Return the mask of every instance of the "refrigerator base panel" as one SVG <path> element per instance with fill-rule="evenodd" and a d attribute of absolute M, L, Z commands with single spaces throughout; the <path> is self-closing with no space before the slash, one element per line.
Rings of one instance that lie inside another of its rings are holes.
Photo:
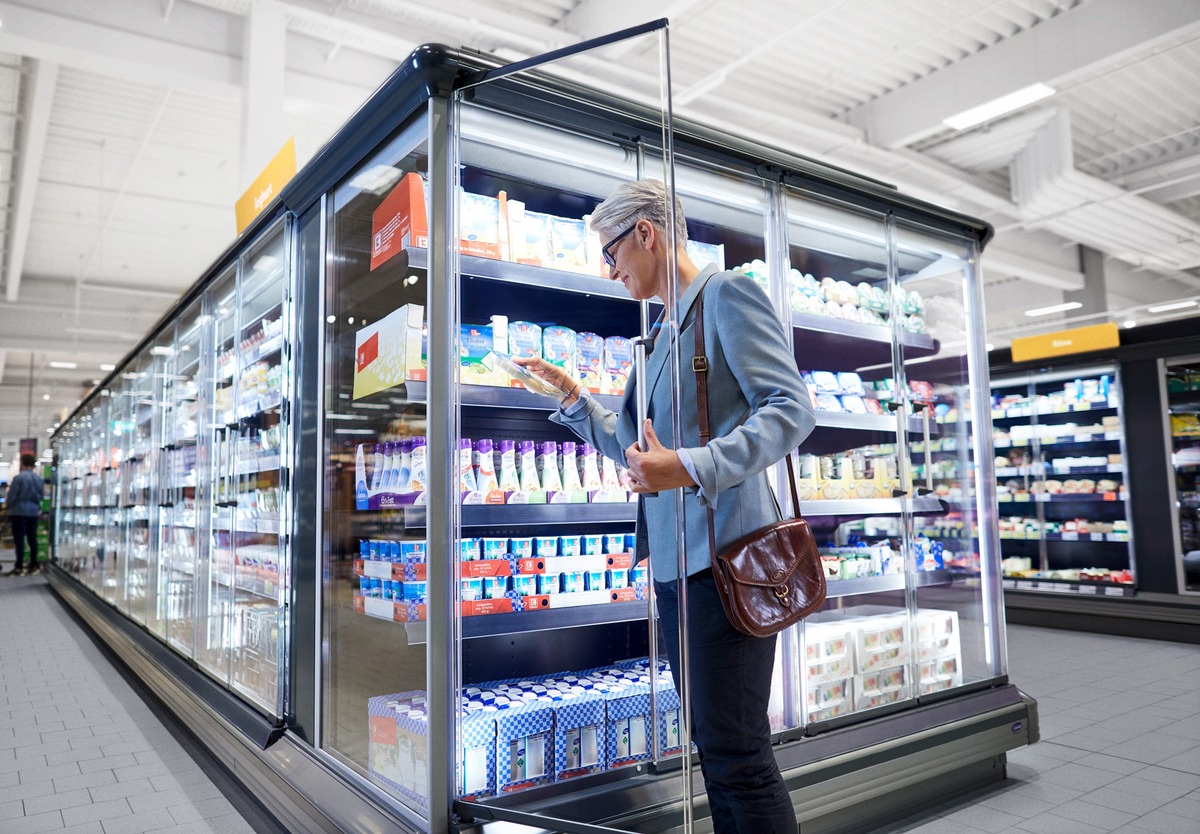
<path fill-rule="evenodd" d="M 1200 608 L 1191 597 L 1172 597 L 1168 595 L 1141 595 L 1130 598 L 1077 598 L 1064 595 L 1005 590 L 1006 621 L 1011 624 L 1063 629 L 1094 633 L 1195 644 L 1200 644 Z"/>
<path fill-rule="evenodd" d="M 80 587 L 73 578 L 54 567 L 44 571 L 57 594 L 146 686 L 204 747 L 225 764 L 233 776 L 287 831 L 324 832 L 331 834 L 349 830 L 395 831 L 401 834 L 425 830 L 387 809 L 379 798 L 347 779 L 291 733 L 274 734 L 263 747 L 202 699 L 191 685 L 150 654 L 131 630 L 130 622 Z M 184 659 L 176 657 L 176 663 L 186 666 Z"/>

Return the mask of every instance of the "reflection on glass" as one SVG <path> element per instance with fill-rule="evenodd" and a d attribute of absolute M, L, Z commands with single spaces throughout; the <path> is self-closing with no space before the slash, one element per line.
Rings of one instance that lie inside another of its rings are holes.
<path fill-rule="evenodd" d="M 973 460 L 966 310 L 974 270 L 968 242 L 889 223 L 885 217 L 794 194 L 787 200 L 789 259 L 785 292 L 792 321 L 795 356 L 817 408 L 818 426 L 800 449 L 798 485 L 804 513 L 817 532 L 830 588 L 827 604 L 781 645 L 797 661 L 791 669 L 783 659 L 776 676 L 777 729 L 837 719 L 995 675 L 987 659 L 996 656 L 984 624 L 991 624 L 982 601 Z"/>
<path fill-rule="evenodd" d="M 424 563 L 423 509 L 414 515 L 404 508 L 414 500 L 413 480 L 421 481 L 423 447 L 414 444 L 426 435 L 423 387 L 414 391 L 407 382 L 424 380 L 423 329 L 427 299 L 425 262 L 428 231 L 425 222 L 426 122 L 418 119 L 335 190 L 330 201 L 328 276 L 325 288 L 324 379 L 323 610 L 323 733 L 320 746 L 417 809 L 427 807 L 427 742 L 418 732 L 420 703 L 400 705 L 404 693 L 426 692 L 424 623 L 402 624 L 406 617 L 418 618 Z M 367 570 L 359 558 L 375 561 Z M 402 443 L 408 468 L 401 466 Z"/>
<path fill-rule="evenodd" d="M 160 487 L 160 562 L 154 624 L 156 632 L 164 635 L 170 644 L 186 656 L 192 656 L 194 642 L 197 550 L 202 540 L 197 531 L 199 492 L 202 486 L 200 463 L 203 448 L 200 443 L 200 428 L 203 418 L 201 361 L 212 361 L 205 351 L 207 332 L 198 300 L 180 319 L 175 347 L 167 360 L 164 374 L 162 427 L 163 459 Z"/>
<path fill-rule="evenodd" d="M 236 269 L 232 268 L 213 283 L 207 292 L 206 306 L 212 318 L 214 362 L 206 369 L 205 404 L 207 413 L 202 427 L 210 457 L 205 493 L 204 532 L 208 539 L 208 547 L 199 551 L 200 561 L 197 579 L 200 595 L 197 601 L 196 658 L 201 667 L 225 684 L 229 682 L 233 583 L 234 540 L 231 535 L 233 513 L 233 445 L 238 427 L 235 408 L 237 376 L 234 363 L 237 343 L 237 302 Z"/>

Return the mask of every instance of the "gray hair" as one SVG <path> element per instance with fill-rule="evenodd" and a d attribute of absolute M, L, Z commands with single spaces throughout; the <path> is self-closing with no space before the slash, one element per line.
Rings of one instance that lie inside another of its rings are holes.
<path fill-rule="evenodd" d="M 591 230 L 606 237 L 613 238 L 640 220 L 646 219 L 665 233 L 668 225 L 667 191 L 663 181 L 649 179 L 624 182 L 592 212 L 588 225 Z M 681 205 L 676 195 L 675 204 L 676 241 L 678 246 L 685 246 L 688 239 L 686 219 Z"/>

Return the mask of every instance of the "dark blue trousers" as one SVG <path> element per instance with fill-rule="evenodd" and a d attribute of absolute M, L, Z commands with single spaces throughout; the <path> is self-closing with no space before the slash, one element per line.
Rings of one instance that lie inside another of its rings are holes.
<path fill-rule="evenodd" d="M 728 623 L 710 570 L 688 577 L 688 612 L 692 741 L 696 742 L 716 834 L 796 834 L 799 825 L 772 751 L 767 713 L 777 637 L 755 638 L 741 634 Z M 654 583 L 664 648 L 679 687 L 678 591 L 675 582 Z"/>
<path fill-rule="evenodd" d="M 30 557 L 29 568 L 36 568 L 38 559 L 37 534 L 38 516 L 10 516 L 12 527 L 16 555 L 14 570 L 21 570 L 27 540 L 30 550 Z"/>

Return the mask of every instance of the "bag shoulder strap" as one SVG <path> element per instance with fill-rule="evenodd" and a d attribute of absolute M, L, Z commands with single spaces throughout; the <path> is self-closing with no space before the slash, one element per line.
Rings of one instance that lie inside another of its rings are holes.
<path fill-rule="evenodd" d="M 696 378 L 699 437 L 702 446 L 707 444 L 711 436 L 709 420 L 707 374 L 708 370 L 704 336 L 704 293 L 707 283 L 700 291 L 697 301 L 694 326 L 695 344 L 695 352 L 693 358 L 693 370 Z M 792 501 L 793 517 L 802 518 L 791 452 L 786 455 L 788 478 Z M 712 511 L 710 507 L 709 513 L 711 525 Z"/>

